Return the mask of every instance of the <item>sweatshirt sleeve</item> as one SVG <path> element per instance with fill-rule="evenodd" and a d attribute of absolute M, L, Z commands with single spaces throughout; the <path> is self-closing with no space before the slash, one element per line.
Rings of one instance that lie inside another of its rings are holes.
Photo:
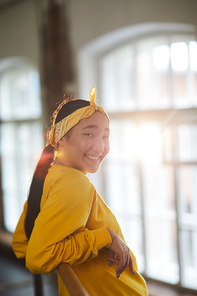
<path fill-rule="evenodd" d="M 34 228 L 28 244 L 26 256 L 26 267 L 33 273 L 40 273 L 49 274 L 53 272 L 61 262 L 66 262 L 71 265 L 75 264 L 79 264 L 88 259 L 94 258 L 98 255 L 98 251 L 104 247 L 110 246 L 111 242 L 111 237 L 107 229 L 103 227 L 96 229 L 87 229 L 86 225 L 91 214 L 91 210 L 94 199 L 95 189 L 86 176 L 81 173 L 79 178 L 75 178 L 75 177 L 67 179 L 63 178 L 56 183 L 51 189 L 48 197 L 35 222 Z"/>
<path fill-rule="evenodd" d="M 26 254 L 28 240 L 25 233 L 24 225 L 27 209 L 27 200 L 24 206 L 24 207 L 24 208 L 17 225 L 13 235 L 12 243 L 12 247 L 14 252 L 18 259 L 19 258 L 24 258 Z"/>

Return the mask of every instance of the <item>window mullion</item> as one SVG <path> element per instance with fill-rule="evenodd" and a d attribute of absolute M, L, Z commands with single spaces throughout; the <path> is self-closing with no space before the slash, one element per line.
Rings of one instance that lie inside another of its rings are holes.
<path fill-rule="evenodd" d="M 170 97 L 171 104 L 171 108 L 175 107 L 174 106 L 174 94 L 173 79 L 173 75 L 172 64 L 171 49 L 171 37 L 169 37 L 169 46 L 170 50 L 169 61 L 169 72 L 170 88 L 170 93 L 171 99 Z"/>
<path fill-rule="evenodd" d="M 187 42 L 188 54 L 188 63 L 187 78 L 187 84 L 188 98 L 190 102 L 191 104 L 192 102 L 192 93 L 193 85 L 193 81 L 191 73 L 190 55 L 189 46 L 189 42 Z"/>
<path fill-rule="evenodd" d="M 174 177 L 174 187 L 175 197 L 176 215 L 176 219 L 177 239 L 177 253 L 178 257 L 179 273 L 179 284 L 181 285 L 183 277 L 183 262 L 182 258 L 183 258 L 182 254 L 181 245 L 181 237 L 180 230 L 181 216 L 180 218 L 181 212 L 180 196 L 179 171 L 179 165 L 173 165 Z M 174 140 L 174 149 L 173 154 L 174 162 L 176 163 L 178 160 L 178 138 L 177 131 L 178 127 L 176 125 L 173 130 Z"/>
<path fill-rule="evenodd" d="M 138 159 L 137 164 L 137 169 L 139 181 L 140 192 L 141 210 L 142 228 L 143 243 L 144 261 L 144 274 L 147 275 L 148 275 L 148 258 L 147 241 L 147 231 L 146 227 L 147 223 L 146 218 L 146 208 L 145 201 L 143 176 L 143 170 L 142 163 L 140 159 Z"/>

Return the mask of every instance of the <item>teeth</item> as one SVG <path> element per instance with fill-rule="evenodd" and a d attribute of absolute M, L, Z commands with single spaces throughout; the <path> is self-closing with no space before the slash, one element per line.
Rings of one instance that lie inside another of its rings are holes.
<path fill-rule="evenodd" d="M 99 158 L 100 157 L 96 157 L 88 155 L 87 156 L 87 157 L 93 160 L 98 160 Z"/>

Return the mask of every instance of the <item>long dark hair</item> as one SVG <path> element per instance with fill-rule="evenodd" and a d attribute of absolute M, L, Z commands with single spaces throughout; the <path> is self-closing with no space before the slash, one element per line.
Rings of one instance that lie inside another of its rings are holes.
<path fill-rule="evenodd" d="M 48 144 L 44 149 L 39 160 L 34 173 L 30 187 L 28 198 L 27 210 L 25 222 L 25 232 L 28 239 L 30 238 L 34 226 L 34 222 L 38 215 L 40 211 L 40 203 L 43 191 L 43 187 L 45 179 L 49 169 L 54 162 L 55 154 L 55 148 Z M 77 110 L 86 106 L 90 105 L 90 101 L 80 100 L 79 99 L 71 101 L 69 97 L 70 101 L 64 100 L 55 111 L 51 119 L 52 124 L 51 128 L 57 123 L 70 114 Z"/>
<path fill-rule="evenodd" d="M 33 230 L 34 222 L 40 211 L 40 203 L 43 191 L 43 189 L 44 181 L 50 167 L 54 160 L 55 153 L 55 149 L 51 145 L 47 145 L 44 149 L 39 160 L 34 173 L 30 187 L 28 198 L 28 204 L 25 222 L 25 232 L 28 239 L 30 238 L 32 230 Z"/>

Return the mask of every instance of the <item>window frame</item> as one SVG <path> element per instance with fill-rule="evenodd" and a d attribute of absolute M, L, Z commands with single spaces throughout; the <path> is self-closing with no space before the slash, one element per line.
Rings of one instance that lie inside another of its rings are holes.
<path fill-rule="evenodd" d="M 37 72 L 39 76 L 39 73 L 37 67 L 37 66 L 32 63 L 28 58 L 22 57 L 11 57 L 13 58 L 8 58 L 1 60 L 0 61 L 0 79 L 10 71 L 17 69 L 21 69 L 25 67 L 27 67 L 32 70 Z M 9 231 L 6 227 L 3 200 L 3 183 L 2 179 L 3 177 L 2 166 L 2 162 L 0 162 L 0 242 L 10 245 L 11 241 L 12 232 Z M 3 124 L 13 124 L 15 127 L 20 126 L 23 124 L 31 124 L 38 123 L 43 131 L 42 105 L 41 96 L 40 99 L 41 111 L 40 115 L 34 118 L 33 117 L 29 118 L 18 118 L 5 119 L 5 120 L 0 117 L 0 129 Z M 22 213 L 22 209 L 21 207 L 21 211 Z"/>
<path fill-rule="evenodd" d="M 163 23 L 146 23 L 127 27 L 105 35 L 84 46 L 78 53 L 79 71 L 79 84 L 80 96 L 84 98 L 86 97 L 89 89 L 94 85 L 98 85 L 98 102 L 102 102 L 102 90 L 100 76 L 101 74 L 99 64 L 100 59 L 108 53 L 126 44 L 139 39 L 162 35 L 196 35 L 196 31 L 195 26 L 183 24 Z M 133 110 L 129 112 L 113 112 L 108 114 L 112 120 L 114 119 L 131 118 L 139 124 L 145 120 L 147 121 L 152 120 L 160 122 L 166 122 L 166 125 L 175 125 L 185 123 L 197 123 L 196 117 L 197 111 L 197 107 L 176 109 L 172 106 L 172 108 L 157 110 Z M 180 223 L 179 198 L 177 172 L 177 167 L 184 165 L 197 165 L 197 161 L 181 162 L 172 162 L 170 163 L 163 159 L 163 164 L 170 165 L 173 167 L 176 205 L 176 211 L 178 215 L 176 220 L 178 249 L 177 248 L 178 256 L 178 263 L 181 268 L 179 268 L 179 282 L 177 286 L 185 288 L 183 277 L 183 262 L 181 258 L 182 254 L 182 251 L 180 247 Z M 144 244 L 143 245 L 144 251 L 146 254 L 146 235 L 145 231 L 146 226 L 145 215 L 145 209 L 144 198 L 141 199 L 142 205 L 143 239 Z M 104 199 L 105 197 L 105 190 L 106 186 L 104 177 L 105 171 L 105 163 L 100 173 L 103 180 L 102 191 Z M 147 256 L 145 253 L 145 270 L 144 275 L 148 278 L 147 269 L 147 264 L 146 260 Z M 143 182 L 141 177 L 140 185 L 141 195 L 143 195 Z"/>

